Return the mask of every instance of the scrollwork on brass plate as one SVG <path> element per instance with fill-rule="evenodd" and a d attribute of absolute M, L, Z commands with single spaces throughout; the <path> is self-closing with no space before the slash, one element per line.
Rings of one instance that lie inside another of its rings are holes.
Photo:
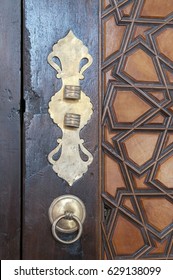
<path fill-rule="evenodd" d="M 49 162 L 53 165 L 53 169 L 58 175 L 60 177 L 67 181 L 70 186 L 88 170 L 88 166 L 93 161 L 93 157 L 89 151 L 83 146 L 84 140 L 80 139 L 79 132 L 87 123 L 90 119 L 93 112 L 89 96 L 86 96 L 84 92 L 80 90 L 80 80 L 84 78 L 83 73 L 92 63 L 92 57 L 88 52 L 88 48 L 70 31 L 66 37 L 58 41 L 53 47 L 53 51 L 49 54 L 48 59 L 49 64 L 57 71 L 57 78 L 62 78 L 62 87 L 51 99 L 49 106 L 49 112 L 52 119 L 61 129 L 63 133 L 62 139 L 57 139 L 58 145 L 49 155 L 48 158 Z M 87 157 L 86 161 L 83 160 L 80 155 L 79 148 Z M 80 63 L 82 59 L 87 59 L 87 63 L 80 68 Z M 59 159 L 55 161 L 53 158 L 60 150 L 61 152 Z M 59 66 L 52 58 L 58 58 L 60 62 Z"/>

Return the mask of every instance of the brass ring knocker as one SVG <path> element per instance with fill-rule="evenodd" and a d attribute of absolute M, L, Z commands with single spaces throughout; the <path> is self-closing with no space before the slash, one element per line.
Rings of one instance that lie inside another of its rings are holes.
<path fill-rule="evenodd" d="M 71 244 L 75 242 L 80 238 L 82 234 L 83 228 L 82 224 L 80 220 L 77 216 L 73 215 L 73 213 L 69 212 L 65 213 L 65 214 L 60 216 L 56 219 L 55 220 L 52 225 L 52 233 L 55 239 L 60 242 L 66 244 Z M 60 238 L 57 233 L 57 227 L 56 227 L 59 221 L 63 219 L 65 219 L 74 220 L 77 224 L 78 232 L 75 238 L 71 240 L 66 241 Z"/>
<path fill-rule="evenodd" d="M 66 244 L 71 244 L 78 240 L 81 236 L 83 231 L 83 224 L 85 220 L 86 215 L 86 211 L 85 206 L 81 200 L 77 197 L 72 195 L 63 195 L 61 196 L 56 198 L 52 203 L 49 209 L 49 218 L 52 225 L 52 234 L 55 239 L 60 242 Z M 59 233 L 64 233 L 68 234 L 75 233 L 76 231 L 76 236 L 75 238 L 68 241 L 64 240 L 59 237 Z"/>

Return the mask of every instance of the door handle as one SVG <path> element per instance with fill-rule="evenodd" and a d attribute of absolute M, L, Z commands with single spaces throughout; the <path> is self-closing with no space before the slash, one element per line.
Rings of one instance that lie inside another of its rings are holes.
<path fill-rule="evenodd" d="M 51 99 L 49 103 L 49 113 L 55 124 L 56 124 L 62 129 L 62 139 L 57 139 L 58 146 L 49 153 L 48 158 L 49 162 L 53 165 L 53 169 L 57 174 L 60 177 L 67 181 L 67 182 L 71 187 L 75 181 L 82 177 L 83 174 L 87 172 L 89 166 L 93 160 L 92 154 L 88 151 L 84 145 L 84 140 L 80 138 L 79 134 L 81 129 L 85 126 L 90 119 L 93 112 L 92 104 L 89 97 L 81 90 L 80 80 L 84 79 L 83 72 L 91 65 L 93 60 L 91 56 L 88 52 L 88 48 L 70 31 L 67 36 L 57 42 L 53 47 L 53 51 L 49 54 L 48 59 L 49 64 L 57 71 L 57 78 L 62 78 L 62 87 Z M 88 160 L 82 160 L 80 153 L 80 149 L 87 159 Z M 85 64 L 80 69 L 81 61 L 84 59 Z M 60 152 L 59 159 L 55 160 L 55 155 Z M 54 60 L 55 57 L 59 59 L 57 64 Z"/>
<path fill-rule="evenodd" d="M 62 129 L 62 138 L 57 139 L 58 145 L 49 153 L 48 158 L 49 162 L 53 165 L 53 170 L 71 186 L 72 186 L 75 181 L 82 177 L 83 174 L 87 172 L 89 166 L 93 160 L 92 154 L 88 151 L 84 145 L 84 140 L 80 138 L 79 132 L 88 122 L 91 118 L 93 111 L 93 107 L 89 97 L 82 91 L 80 84 L 80 80 L 84 78 L 83 72 L 91 65 L 93 60 L 91 56 L 88 52 L 88 48 L 70 31 L 67 36 L 59 40 L 53 47 L 53 51 L 49 54 L 48 59 L 49 64 L 57 71 L 57 78 L 62 80 L 62 87 L 51 99 L 49 103 L 49 113 L 55 124 L 56 124 Z M 85 207 L 82 201 L 75 196 L 69 195 L 65 195 L 57 198 L 53 201 L 49 209 L 49 218 L 52 225 L 52 236 L 58 241 L 62 243 L 69 244 L 73 243 L 79 239 L 83 230 L 83 225 L 86 215 Z M 66 233 L 68 234 L 76 232 L 76 237 L 68 241 L 61 238 L 59 233 Z M 81 151 L 85 156 L 86 160 L 83 160 L 81 156 Z M 55 155 L 60 152 L 59 158 L 55 160 Z M 55 62 L 54 58 L 58 58 L 58 62 Z M 82 68 L 80 66 L 82 61 Z"/>
<path fill-rule="evenodd" d="M 49 218 L 52 225 L 52 234 L 55 239 L 60 242 L 66 244 L 71 244 L 75 242 L 81 237 L 83 229 L 83 223 L 85 219 L 86 215 L 86 212 L 85 207 L 83 203 L 78 197 L 71 195 L 64 195 L 55 199 L 52 203 L 49 209 Z M 72 232 L 77 232 L 77 235 L 72 239 L 67 241 L 59 237 L 59 232 L 69 234 L 74 233 Z"/>

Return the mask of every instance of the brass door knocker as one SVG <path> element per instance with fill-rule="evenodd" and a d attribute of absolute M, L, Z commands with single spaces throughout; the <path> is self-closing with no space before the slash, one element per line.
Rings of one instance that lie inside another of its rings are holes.
<path fill-rule="evenodd" d="M 83 203 L 78 197 L 71 195 L 64 195 L 55 199 L 52 203 L 49 209 L 49 219 L 52 225 L 52 234 L 55 239 L 56 240 L 62 243 L 67 244 L 71 244 L 77 241 L 81 236 L 83 229 L 83 224 L 86 216 L 86 212 L 85 207 Z M 59 237 L 59 232 L 69 234 L 76 232 L 76 236 L 72 239 L 67 241 Z"/>

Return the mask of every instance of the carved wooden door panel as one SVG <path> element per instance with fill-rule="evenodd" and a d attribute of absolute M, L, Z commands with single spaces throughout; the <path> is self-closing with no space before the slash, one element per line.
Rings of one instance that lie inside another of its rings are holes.
<path fill-rule="evenodd" d="M 173 108 L 173 50 L 172 46 L 173 38 L 173 0 L 160 0 L 152 1 L 148 0 L 130 1 L 116 0 L 102 1 L 101 12 L 101 38 L 100 42 L 101 60 L 101 70 L 102 114 L 102 130 L 101 135 L 102 145 L 102 200 L 104 211 L 104 217 L 102 221 L 102 234 L 105 259 L 169 259 L 173 257 L 172 233 L 173 229 Z"/>

